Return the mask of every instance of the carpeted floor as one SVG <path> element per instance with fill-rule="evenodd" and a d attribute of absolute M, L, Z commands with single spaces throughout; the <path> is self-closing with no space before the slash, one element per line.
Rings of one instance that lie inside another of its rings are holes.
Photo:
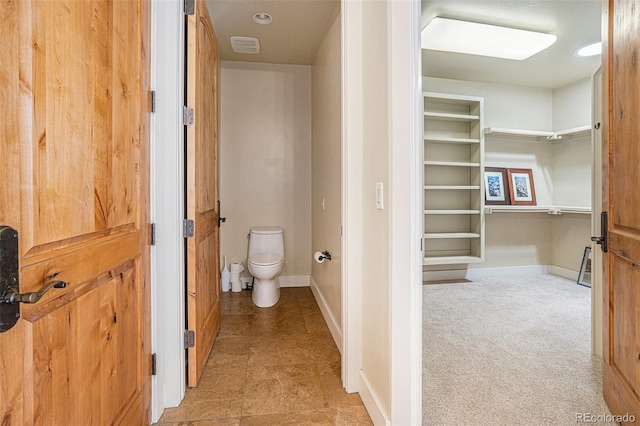
<path fill-rule="evenodd" d="M 590 289 L 554 275 L 535 275 L 478 280 L 474 282 L 423 286 L 423 425 L 576 425 L 585 414 L 593 416 L 610 414 L 602 397 L 601 359 L 591 356 Z"/>

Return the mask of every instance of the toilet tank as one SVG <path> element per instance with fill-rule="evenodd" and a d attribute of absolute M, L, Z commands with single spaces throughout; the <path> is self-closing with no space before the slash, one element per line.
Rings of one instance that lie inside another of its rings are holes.
<path fill-rule="evenodd" d="M 283 228 L 279 227 L 254 227 L 250 229 L 248 256 L 258 253 L 279 253 L 284 259 L 284 243 Z"/>

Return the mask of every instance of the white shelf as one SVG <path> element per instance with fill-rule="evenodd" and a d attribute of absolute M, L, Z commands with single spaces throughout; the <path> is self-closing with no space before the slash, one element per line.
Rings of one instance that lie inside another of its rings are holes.
<path fill-rule="evenodd" d="M 427 239 L 438 239 L 459 238 L 457 239 L 464 238 L 480 238 L 480 234 L 478 233 L 451 232 L 449 233 L 426 233 L 422 236 Z"/>
<path fill-rule="evenodd" d="M 480 190 L 480 186 L 478 185 L 425 185 L 424 188 L 426 190 Z"/>
<path fill-rule="evenodd" d="M 571 206 L 524 206 L 496 205 L 494 206 L 485 206 L 485 214 L 502 213 L 544 213 L 552 215 L 571 214 L 580 214 L 591 215 L 591 208 L 587 207 Z"/>
<path fill-rule="evenodd" d="M 454 264 L 460 264 L 477 263 L 485 261 L 481 257 L 464 255 L 458 256 L 443 256 L 425 257 L 423 260 L 423 265 L 431 265 Z"/>
<path fill-rule="evenodd" d="M 424 165 L 433 166 L 441 166 L 462 167 L 480 167 L 480 163 L 474 162 L 461 162 L 439 161 L 434 161 L 428 160 L 430 161 L 424 161 Z"/>
<path fill-rule="evenodd" d="M 446 210 L 442 209 L 444 210 L 424 210 L 424 214 L 439 215 L 474 215 L 479 214 L 482 212 L 479 210 Z"/>
<path fill-rule="evenodd" d="M 483 261 L 484 241 L 483 179 L 484 161 L 483 111 L 484 99 L 479 97 L 424 92 L 424 115 L 423 143 L 424 149 L 424 191 L 424 226 L 423 237 L 424 265 L 463 264 Z"/>
<path fill-rule="evenodd" d="M 563 140 L 586 136 L 590 134 L 591 130 L 591 126 L 588 125 L 555 132 L 545 131 L 539 131 L 518 129 L 514 129 L 490 127 L 483 129 L 483 135 L 488 135 L 502 137 L 509 137 L 515 139 L 521 139 L 533 140 L 541 142 L 558 142 Z"/>
<path fill-rule="evenodd" d="M 479 120 L 479 116 L 475 115 L 461 114 L 447 113 L 433 112 L 429 111 L 425 111 L 424 114 L 425 118 L 434 120 L 447 121 L 468 122 L 475 121 Z"/>
<path fill-rule="evenodd" d="M 467 138 L 445 137 L 425 137 L 423 141 L 431 143 L 454 144 L 476 144 L 480 143 L 480 139 L 474 138 Z"/>

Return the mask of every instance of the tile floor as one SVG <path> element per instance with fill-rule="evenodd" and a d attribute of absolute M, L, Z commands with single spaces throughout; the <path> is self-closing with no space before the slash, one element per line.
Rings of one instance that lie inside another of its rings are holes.
<path fill-rule="evenodd" d="M 255 307 L 252 303 L 250 291 L 222 293 L 222 317 L 220 330 L 198 387 L 188 390 L 180 407 L 165 410 L 158 425 L 231 426 L 244 425 L 372 425 L 371 421 L 358 394 L 347 394 L 342 387 L 340 379 L 340 355 L 310 289 L 309 287 L 281 289 L 281 300 L 274 307 L 265 309 Z"/>

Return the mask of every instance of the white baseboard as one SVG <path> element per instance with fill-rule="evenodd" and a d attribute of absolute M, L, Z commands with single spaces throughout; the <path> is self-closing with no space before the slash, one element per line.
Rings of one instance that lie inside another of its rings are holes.
<path fill-rule="evenodd" d="M 310 275 L 297 275 L 295 276 L 278 276 L 278 280 L 280 287 L 310 287 Z"/>
<path fill-rule="evenodd" d="M 529 266 L 499 267 L 493 268 L 472 268 L 467 271 L 467 278 L 471 280 L 480 278 L 505 276 L 539 274 L 546 274 L 550 273 L 550 265 L 531 265 Z"/>
<path fill-rule="evenodd" d="M 390 426 L 391 424 L 390 420 L 374 390 L 371 386 L 364 372 L 361 369 L 360 374 L 360 380 L 359 393 L 365 407 L 372 421 L 375 426 L 382 426 L 380 425 Z"/>
<path fill-rule="evenodd" d="M 454 270 L 437 270 L 423 271 L 422 276 L 423 281 L 430 281 L 453 280 L 461 280 L 466 279 L 467 269 L 458 269 Z"/>
<path fill-rule="evenodd" d="M 554 265 L 551 265 L 550 273 L 570 280 L 575 281 L 577 282 L 579 273 L 578 271 L 574 271 L 566 268 Z"/>
<path fill-rule="evenodd" d="M 340 353 L 342 354 L 342 344 L 343 340 L 340 323 L 339 325 L 332 314 L 320 289 L 315 282 L 315 281 L 311 275 L 310 282 L 311 289 L 314 296 L 335 343 L 337 346 Z"/>

